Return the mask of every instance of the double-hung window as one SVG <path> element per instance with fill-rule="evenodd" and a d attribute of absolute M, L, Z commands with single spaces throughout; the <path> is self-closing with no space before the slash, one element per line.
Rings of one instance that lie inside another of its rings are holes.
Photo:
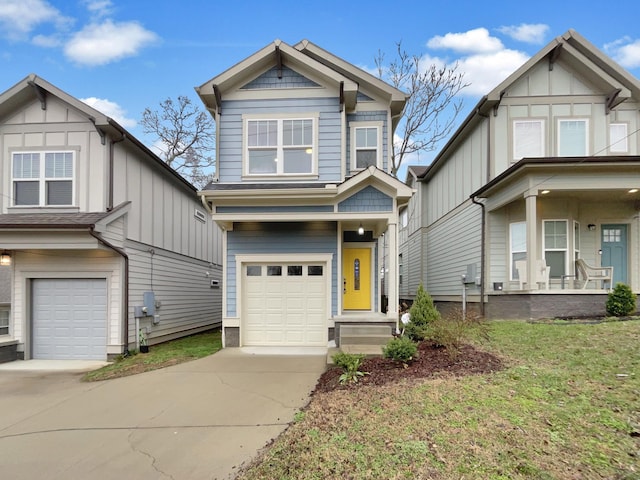
<path fill-rule="evenodd" d="M 74 165 L 74 152 L 25 152 L 13 153 L 12 160 L 13 206 L 72 206 L 74 201 L 73 189 Z"/>
<path fill-rule="evenodd" d="M 282 118 L 266 119 L 250 118 L 246 120 L 245 129 L 246 133 L 245 170 L 245 175 L 310 175 L 316 173 L 316 129 L 317 119 L 313 117 L 303 117 L 299 118 Z"/>
<path fill-rule="evenodd" d="M 510 280 L 518 280 L 518 273 L 516 269 L 516 261 L 521 260 L 526 260 L 527 256 L 526 243 L 526 222 L 515 222 L 510 224 Z"/>
<path fill-rule="evenodd" d="M 555 278 L 559 278 L 566 273 L 566 263 L 568 247 L 568 224 L 567 220 L 544 220 L 544 252 L 546 263 L 550 268 L 550 277 Z"/>
<path fill-rule="evenodd" d="M 558 122 L 558 156 L 564 157 L 567 156 L 588 156 L 588 120 L 584 119 L 560 119 Z"/>
<path fill-rule="evenodd" d="M 535 158 L 544 156 L 544 120 L 515 120 L 513 124 L 513 160 L 517 161 L 523 158 Z"/>
<path fill-rule="evenodd" d="M 350 122 L 351 132 L 351 170 L 361 170 L 371 166 L 382 168 L 382 122 Z"/>

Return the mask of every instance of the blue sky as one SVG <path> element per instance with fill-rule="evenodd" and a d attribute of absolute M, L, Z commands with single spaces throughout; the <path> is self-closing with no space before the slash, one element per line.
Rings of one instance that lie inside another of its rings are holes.
<path fill-rule="evenodd" d="M 425 57 L 427 61 L 457 63 L 471 85 L 464 91 L 465 115 L 481 97 L 553 38 L 573 28 L 635 75 L 640 77 L 640 30 L 637 23 L 640 10 L 637 0 L 618 0 L 613 8 L 597 7 L 590 2 L 538 0 L 534 3 L 511 1 L 459 1 L 455 2 L 419 1 L 367 1 L 273 2 L 197 0 L 168 1 L 126 0 L 0 0 L 0 91 L 6 90 L 30 73 L 35 73 L 70 94 L 85 101 L 118 121 L 142 141 L 149 142 L 137 124 L 145 107 L 155 108 L 166 98 L 187 95 L 200 104 L 193 89 L 276 39 L 292 44 L 306 38 L 359 67 L 372 69 L 378 49 L 392 54 L 399 40 L 408 52 Z M 428 165 L 434 154 L 422 155 L 418 162 Z"/>

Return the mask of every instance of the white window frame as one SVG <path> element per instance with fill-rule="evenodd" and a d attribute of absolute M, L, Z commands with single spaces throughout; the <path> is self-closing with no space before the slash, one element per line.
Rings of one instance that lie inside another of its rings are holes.
<path fill-rule="evenodd" d="M 509 225 L 509 280 L 514 281 L 518 279 L 514 276 L 515 270 L 515 263 L 514 254 L 525 254 L 524 259 L 528 258 L 527 257 L 526 242 L 526 232 L 527 228 L 526 221 L 519 221 L 515 222 L 511 222 Z M 524 249 L 514 249 L 514 227 L 524 227 Z"/>
<path fill-rule="evenodd" d="M 272 115 L 254 114 L 246 114 L 242 116 L 243 122 L 243 176 L 255 179 L 261 177 L 267 179 L 284 177 L 292 179 L 299 178 L 314 178 L 318 176 L 318 135 L 319 113 L 315 112 L 309 113 L 273 114 Z M 283 162 L 285 146 L 284 147 L 283 122 L 286 120 L 312 120 L 312 143 L 308 148 L 312 149 L 311 167 L 311 171 L 302 173 L 284 173 L 284 162 Z M 277 125 L 276 166 L 276 171 L 273 173 L 251 173 L 249 167 L 249 151 L 250 149 L 248 139 L 249 123 L 253 121 L 276 121 Z"/>
<path fill-rule="evenodd" d="M 574 274 L 576 274 L 575 269 L 575 262 L 580 256 L 580 244 L 581 240 L 580 229 L 580 222 L 573 220 L 573 240 L 574 262 L 572 270 Z"/>
<path fill-rule="evenodd" d="M 376 167 L 382 170 L 383 166 L 382 133 L 383 122 L 379 121 L 355 121 L 349 123 L 350 131 L 350 141 L 351 145 L 350 152 L 350 164 L 352 172 L 362 171 L 365 168 L 358 168 L 356 165 L 357 153 L 358 149 L 356 143 L 357 130 L 360 129 L 375 128 L 377 131 L 376 160 Z M 367 150 L 371 149 L 370 146 Z"/>
<path fill-rule="evenodd" d="M 11 203 L 12 207 L 25 208 L 48 207 L 46 208 L 66 208 L 76 206 L 76 163 L 77 156 L 75 150 L 45 150 L 37 151 L 30 150 L 26 151 L 11 151 Z M 71 154 L 72 158 L 72 175 L 69 177 L 46 177 L 46 154 L 59 154 Z M 56 181 L 71 181 L 71 204 L 46 204 L 47 183 Z M 14 159 L 15 155 L 38 155 L 39 159 L 39 177 L 33 178 L 15 177 L 14 166 Z M 26 182 L 38 182 L 39 187 L 38 200 L 38 204 L 17 204 L 15 193 L 15 182 Z"/>
<path fill-rule="evenodd" d="M 569 263 L 568 260 L 570 246 L 569 239 L 569 219 L 546 219 L 542 221 L 542 247 L 543 257 L 546 262 L 546 252 L 564 252 L 564 271 L 559 274 L 561 275 L 566 275 Z M 565 226 L 565 248 L 551 247 L 547 247 L 546 242 L 546 225 L 551 222 L 564 222 Z M 561 278 L 557 276 L 551 278 Z M 550 268 L 552 266 L 547 263 L 547 264 Z"/>
<path fill-rule="evenodd" d="M 523 158 L 537 158 L 545 156 L 545 123 L 544 119 L 515 119 L 513 122 L 513 153 L 512 157 L 514 162 L 521 160 Z M 517 134 L 519 125 L 532 125 L 537 123 L 540 127 L 539 144 L 530 150 L 538 150 L 520 154 L 519 150 L 524 149 L 518 145 L 518 136 Z"/>
<path fill-rule="evenodd" d="M 609 125 L 609 153 L 629 153 L 628 130 L 628 124 L 621 122 L 614 122 Z M 620 128 L 622 131 L 618 133 L 613 131 L 617 128 Z"/>
<path fill-rule="evenodd" d="M 406 228 L 408 225 L 408 208 L 404 208 L 400 213 L 400 228 Z"/>
<path fill-rule="evenodd" d="M 557 121 L 557 156 L 562 157 L 574 157 L 589 156 L 589 140 L 590 136 L 589 127 L 589 119 L 585 118 L 559 118 Z M 580 154 L 575 154 L 568 155 L 562 154 L 562 144 L 561 125 L 564 123 L 568 123 L 571 122 L 582 122 L 585 127 L 585 138 L 584 153 Z"/>
<path fill-rule="evenodd" d="M 7 325 L 5 326 L 0 324 L 0 336 L 5 336 L 10 334 L 11 330 L 11 312 L 10 307 L 7 307 L 3 306 L 1 307 L 0 308 L 0 313 L 1 313 L 3 317 L 6 311 L 6 317 Z"/>

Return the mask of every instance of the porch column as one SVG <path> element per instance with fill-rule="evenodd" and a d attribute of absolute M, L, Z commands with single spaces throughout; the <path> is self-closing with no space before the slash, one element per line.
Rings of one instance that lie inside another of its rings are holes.
<path fill-rule="evenodd" d="M 529 290 L 537 289 L 536 275 L 535 268 L 537 257 L 537 193 L 528 192 L 525 199 L 526 203 L 526 236 L 527 258 L 527 282 Z"/>
<path fill-rule="evenodd" d="M 387 316 L 395 321 L 397 320 L 398 314 L 399 295 L 398 288 L 398 269 L 397 265 L 398 259 L 398 232 L 396 223 L 389 223 L 386 234 L 388 237 L 389 256 L 388 261 L 388 273 L 385 271 L 385 282 L 387 286 L 388 296 L 388 307 Z"/>

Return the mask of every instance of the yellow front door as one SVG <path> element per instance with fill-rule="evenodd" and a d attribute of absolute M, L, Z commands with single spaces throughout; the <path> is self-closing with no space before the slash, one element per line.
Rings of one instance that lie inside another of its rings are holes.
<path fill-rule="evenodd" d="M 343 252 L 343 308 L 346 310 L 371 310 L 371 249 L 367 248 L 345 248 Z"/>

